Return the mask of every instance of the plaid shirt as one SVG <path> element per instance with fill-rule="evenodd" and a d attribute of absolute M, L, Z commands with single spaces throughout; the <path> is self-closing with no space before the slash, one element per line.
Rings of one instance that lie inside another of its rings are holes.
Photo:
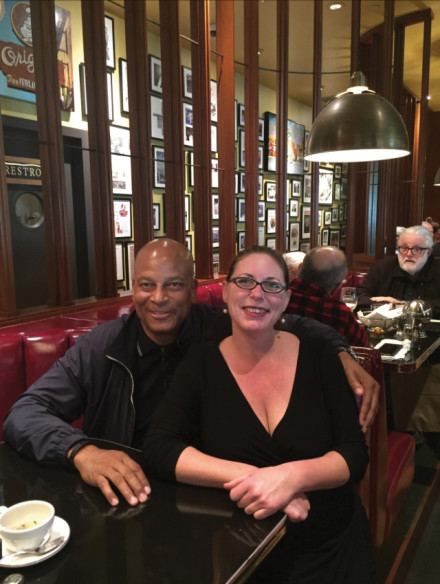
<path fill-rule="evenodd" d="M 313 318 L 336 329 L 339 333 L 346 337 L 351 345 L 368 347 L 368 336 L 365 328 L 356 318 L 353 312 L 342 302 L 333 298 L 321 287 L 312 283 L 308 283 L 300 278 L 295 278 L 290 285 L 291 295 L 288 307 L 286 312 L 299 315 Z"/>

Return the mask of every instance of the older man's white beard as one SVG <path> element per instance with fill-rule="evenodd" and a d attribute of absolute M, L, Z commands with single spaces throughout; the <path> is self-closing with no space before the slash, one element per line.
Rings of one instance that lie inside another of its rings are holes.
<path fill-rule="evenodd" d="M 405 271 L 412 276 L 414 276 L 421 271 L 426 263 L 428 256 L 416 258 L 414 262 L 405 262 L 405 259 L 399 255 L 398 258 L 400 268 Z"/>

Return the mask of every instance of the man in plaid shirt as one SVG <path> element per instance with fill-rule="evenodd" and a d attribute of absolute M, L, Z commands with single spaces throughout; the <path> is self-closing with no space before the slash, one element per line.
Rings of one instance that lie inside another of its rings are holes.
<path fill-rule="evenodd" d="M 357 319 L 354 313 L 342 302 L 333 298 L 331 294 L 347 275 L 347 265 L 345 254 L 336 247 L 327 246 L 313 248 L 306 255 L 296 278 L 290 283 L 291 296 L 287 312 L 314 318 L 332 327 L 345 336 L 351 345 L 358 346 L 368 346 L 368 336 L 365 328 Z"/>

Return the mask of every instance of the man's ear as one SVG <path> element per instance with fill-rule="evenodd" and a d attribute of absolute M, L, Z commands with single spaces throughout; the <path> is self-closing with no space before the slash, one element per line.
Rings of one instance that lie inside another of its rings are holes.
<path fill-rule="evenodd" d="M 428 249 L 427 257 L 428 255 L 428 257 L 432 254 L 433 250 L 432 247 Z"/>

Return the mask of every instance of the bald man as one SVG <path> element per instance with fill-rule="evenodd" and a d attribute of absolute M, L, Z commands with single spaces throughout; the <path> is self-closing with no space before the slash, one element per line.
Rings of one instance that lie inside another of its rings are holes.
<path fill-rule="evenodd" d="M 148 243 L 137 253 L 132 288 L 135 311 L 116 320 L 100 325 L 90 332 L 79 337 L 75 345 L 17 400 L 4 422 L 4 440 L 18 451 L 45 464 L 68 466 L 78 471 L 85 482 L 100 489 L 111 505 L 119 504 L 118 492 L 131 506 L 146 501 L 150 493 L 150 484 L 136 460 L 152 415 L 167 389 L 177 367 L 192 343 L 213 340 L 219 342 L 231 333 L 230 316 L 207 305 L 193 303 L 196 289 L 192 256 L 184 245 L 168 238 L 162 238 Z M 300 317 L 288 317 L 284 326 L 300 337 L 314 335 L 325 336 L 338 351 L 349 382 L 354 392 L 364 396 L 359 420 L 365 429 L 371 423 L 377 408 L 378 385 L 347 353 L 347 341 L 329 328 Z M 84 420 L 82 429 L 73 428 L 71 423 L 83 414 Z"/>
<path fill-rule="evenodd" d="M 327 246 L 313 248 L 305 256 L 297 277 L 290 285 L 291 295 L 287 312 L 314 318 L 332 327 L 349 340 L 351 345 L 358 346 L 368 346 L 368 336 L 365 328 L 357 319 L 351 310 L 342 302 L 333 298 L 332 294 L 337 286 L 342 283 L 347 273 L 347 264 L 345 254 L 336 247 Z"/>

